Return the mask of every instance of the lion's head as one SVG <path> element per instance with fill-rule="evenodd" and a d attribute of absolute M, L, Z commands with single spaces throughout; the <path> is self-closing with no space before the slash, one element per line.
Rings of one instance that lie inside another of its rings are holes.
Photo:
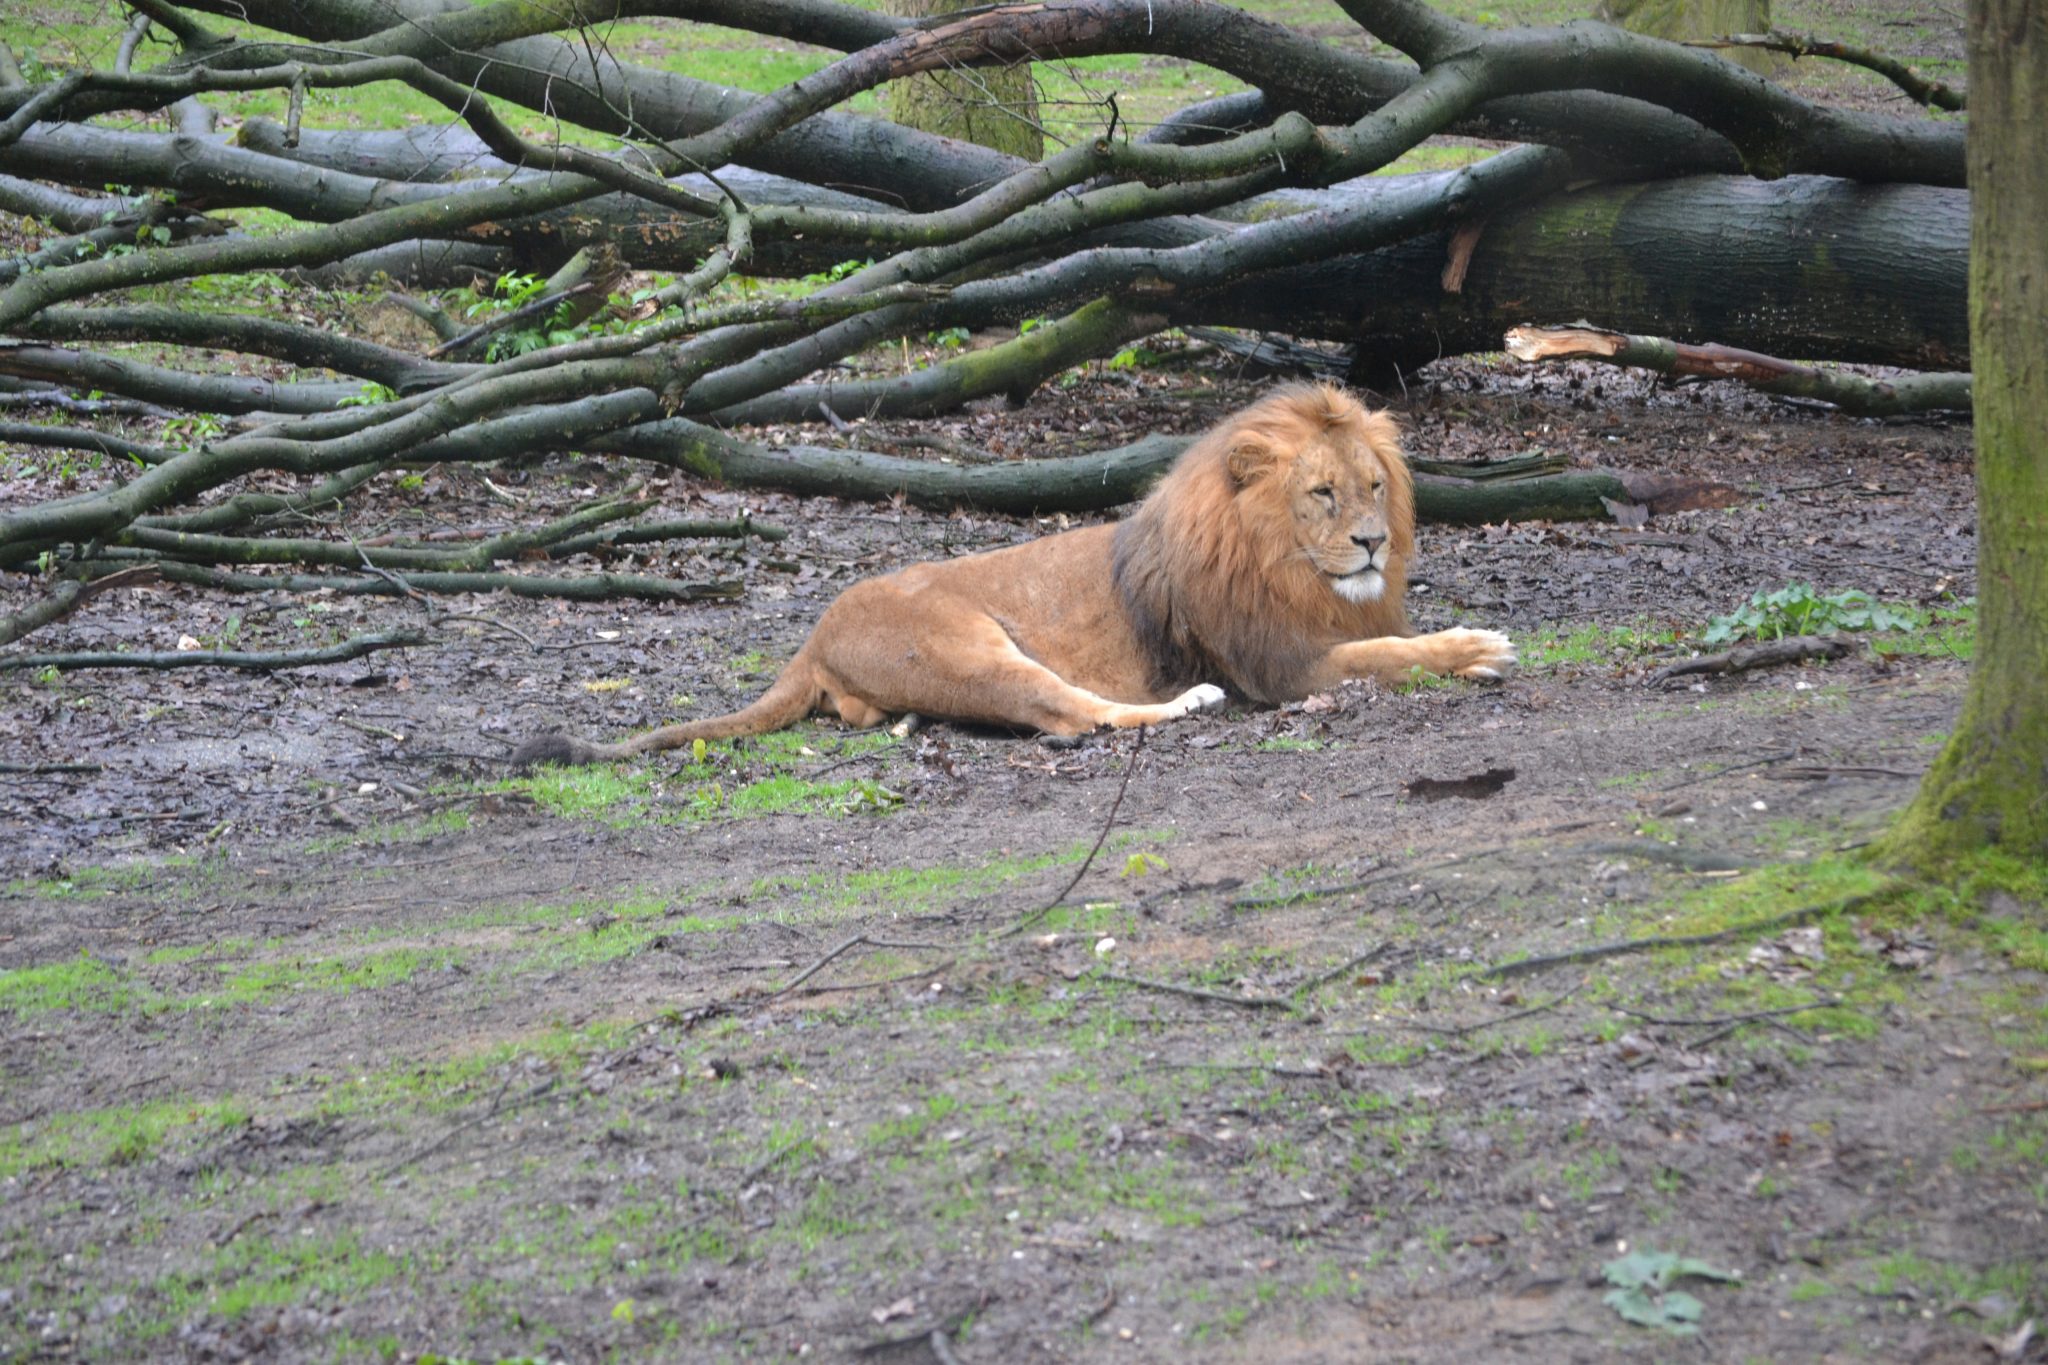
<path fill-rule="evenodd" d="M 1411 634 L 1403 603 L 1413 542 L 1413 488 L 1393 420 L 1330 385 L 1293 384 L 1280 389 L 1196 441 L 1116 535 L 1116 583 L 1140 639 L 1153 657 L 1162 688 L 1181 687 L 1219 673 L 1255 701 L 1283 701 L 1304 695 L 1299 680 L 1311 663 L 1339 641 Z"/>

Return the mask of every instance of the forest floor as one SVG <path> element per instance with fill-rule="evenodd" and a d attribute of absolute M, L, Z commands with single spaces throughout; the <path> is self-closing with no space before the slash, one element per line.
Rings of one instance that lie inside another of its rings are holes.
<path fill-rule="evenodd" d="M 677 515 L 754 514 L 788 539 L 655 547 L 631 569 L 744 585 L 736 602 L 658 608 L 491 599 L 225 598 L 159 585 L 109 595 L 35 637 L 36 648 L 290 647 L 449 613 L 429 647 L 285 674 L 57 672 L 0 683 L 0 968 L 0 1360 L 650 1359 L 1931 1360 L 2041 1359 L 2027 1326 L 2048 1303 L 2048 953 L 2038 879 L 1891 892 L 1853 854 L 1910 795 L 1958 709 L 1972 634 L 1972 494 L 1967 425 L 1854 420 L 1717 389 L 1662 389 L 1619 373 L 1450 361 L 1393 398 L 1415 454 L 1444 460 L 1551 449 L 1581 465 L 1710 477 L 1742 490 L 1738 506 L 1616 523 L 1422 528 L 1413 604 L 1419 627 L 1477 623 L 1509 631 L 1525 663 L 1501 685 L 1351 686 L 1276 711 L 1245 707 L 1066 747 L 939 723 L 901 740 L 827 725 L 579 775 L 508 778 L 509 747 L 544 728 L 596 737 L 734 706 L 760 690 L 846 583 L 905 563 L 1004 545 L 1068 525 L 716 491 L 680 479 L 646 488 Z M 858 429 L 866 449 L 915 433 L 1018 456 L 1206 426 L 1259 387 L 1215 357 L 1050 385 L 1020 411 Z M 1695 649 L 1709 619 L 1793 581 L 1915 607 L 1920 619 L 1833 662 L 1655 686 L 1650 671 Z M 440 470 L 360 521 L 471 527 L 558 514 L 622 474 L 562 461 L 519 471 Z M 1490 972 L 1513 961 L 1652 936 L 1708 941 Z M 0 496 L 47 494 L 51 470 L 21 466 Z"/>

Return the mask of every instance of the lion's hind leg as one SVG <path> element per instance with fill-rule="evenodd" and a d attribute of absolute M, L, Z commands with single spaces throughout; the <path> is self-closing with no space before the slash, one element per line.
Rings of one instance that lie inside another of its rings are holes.
<path fill-rule="evenodd" d="M 854 723 L 874 723 L 881 712 L 907 712 L 1030 729 L 1056 735 L 1075 735 L 1106 726 L 1120 728 L 1159 724 L 1223 704 L 1223 690 L 1205 683 L 1162 703 L 1122 703 L 1071 683 L 1021 649 L 998 620 L 976 610 L 917 631 L 912 653 L 890 660 L 886 668 L 868 647 L 835 647 L 824 652 L 821 671 L 826 693 L 844 718 Z"/>

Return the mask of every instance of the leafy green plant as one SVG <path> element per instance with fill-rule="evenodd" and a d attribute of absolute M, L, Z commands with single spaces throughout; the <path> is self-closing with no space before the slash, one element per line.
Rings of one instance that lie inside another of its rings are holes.
<path fill-rule="evenodd" d="M 172 419 L 164 424 L 164 440 L 188 450 L 199 448 L 225 429 L 223 419 L 217 414 L 202 413 Z"/>
<path fill-rule="evenodd" d="M 1747 639 L 1777 639 L 1792 635 L 1832 633 L 1838 631 L 1880 631 L 1912 629 L 1920 623 L 1918 616 L 1910 610 L 1882 603 L 1858 589 L 1821 597 L 1811 584 L 1794 583 L 1772 592 L 1759 591 L 1733 613 L 1712 618 L 1701 638 L 1708 645 L 1730 644 Z"/>
<path fill-rule="evenodd" d="M 337 407 L 350 407 L 382 405 L 395 401 L 399 396 L 395 390 L 383 384 L 365 381 L 357 395 L 339 400 Z"/>
<path fill-rule="evenodd" d="M 848 260 L 837 263 L 825 271 L 808 274 L 801 278 L 804 284 L 816 287 L 835 283 L 874 263 L 870 260 Z"/>
<path fill-rule="evenodd" d="M 1687 1292 L 1670 1288 L 1674 1281 L 1688 1277 L 1737 1283 L 1741 1276 L 1674 1253 L 1637 1250 L 1602 1265 L 1605 1280 L 1615 1286 L 1602 1300 L 1627 1321 L 1681 1336 L 1695 1335 L 1705 1308 L 1701 1301 Z"/>

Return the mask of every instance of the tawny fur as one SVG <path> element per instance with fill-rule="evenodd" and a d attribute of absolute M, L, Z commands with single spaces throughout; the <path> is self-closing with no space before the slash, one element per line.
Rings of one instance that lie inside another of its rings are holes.
<path fill-rule="evenodd" d="M 906 712 L 1070 735 L 1100 727 L 1156 724 L 1222 703 L 1221 685 L 1260 703 L 1294 700 L 1348 678 L 1400 679 L 1417 670 L 1444 676 L 1498 677 L 1514 662 L 1513 646 L 1498 632 L 1461 628 L 1415 637 L 1403 603 L 1413 540 L 1413 489 L 1394 422 L 1331 386 L 1291 385 L 1234 415 L 1193 443 L 1129 519 L 949 561 L 915 565 L 846 589 L 765 695 L 736 713 L 672 725 L 611 746 L 550 734 L 521 747 L 513 763 L 587 762 L 671 749 L 694 741 L 766 733 L 820 711 L 864 727 Z"/>

